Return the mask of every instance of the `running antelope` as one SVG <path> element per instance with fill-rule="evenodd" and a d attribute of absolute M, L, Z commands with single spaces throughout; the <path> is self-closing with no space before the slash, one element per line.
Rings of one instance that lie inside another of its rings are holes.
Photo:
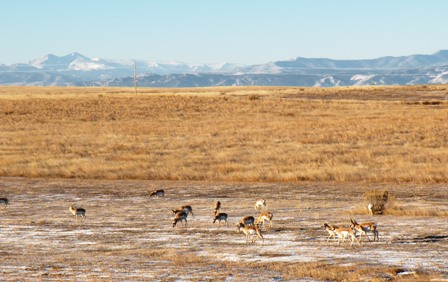
<path fill-rule="evenodd" d="M 264 238 L 261 234 L 261 232 L 258 226 L 257 225 L 253 226 L 246 226 L 242 223 L 240 223 L 237 225 L 238 231 L 238 233 L 242 231 L 246 236 L 246 242 L 248 243 L 251 239 L 251 235 L 255 235 L 251 242 L 253 243 L 255 242 L 257 238 L 261 238 L 263 241 L 264 243 Z"/>
<path fill-rule="evenodd" d="M 218 211 L 219 210 L 221 209 L 221 203 L 220 201 L 216 201 L 214 204 L 214 209 L 213 213 L 216 214 Z"/>
<path fill-rule="evenodd" d="M 339 227 L 331 225 L 330 225 L 326 223 L 325 223 L 321 226 L 324 227 L 327 232 L 328 232 L 329 236 L 327 238 L 327 242 L 328 242 L 330 238 L 335 238 L 336 240 L 337 233 L 336 235 L 335 229 Z"/>
<path fill-rule="evenodd" d="M 238 226 L 239 224 L 243 224 L 245 226 L 251 225 L 254 226 L 255 224 L 255 220 L 253 216 L 246 216 L 241 219 L 241 221 L 236 225 Z"/>
<path fill-rule="evenodd" d="M 262 226 L 264 230 L 264 223 L 265 221 L 269 221 L 268 231 L 269 230 L 272 228 L 272 222 L 273 214 L 267 211 L 266 211 L 262 213 L 261 213 L 255 222 L 255 225 L 260 225 L 261 228 Z"/>
<path fill-rule="evenodd" d="M 194 218 L 194 215 L 192 211 L 192 207 L 189 205 L 185 205 L 180 207 L 179 206 L 176 210 L 172 210 L 173 214 L 176 214 L 183 211 L 188 214 L 191 213 Z"/>
<path fill-rule="evenodd" d="M 82 222 L 86 217 L 85 212 L 86 214 L 86 210 L 83 208 L 75 208 L 73 204 L 69 206 L 69 210 L 71 211 L 73 215 L 75 215 L 76 220 L 77 222 L 79 216 Z"/>
<path fill-rule="evenodd" d="M 184 222 L 185 220 L 185 226 L 187 226 L 187 219 L 188 213 L 184 211 L 181 211 L 176 213 L 172 223 L 174 228 L 179 221 L 180 221 L 182 225 L 183 220 Z"/>
<path fill-rule="evenodd" d="M 156 197 L 154 196 L 160 197 L 164 197 L 165 193 L 163 189 L 159 189 L 161 190 L 156 190 L 151 192 L 150 195 L 150 197 Z"/>
<path fill-rule="evenodd" d="M 334 230 L 338 237 L 338 245 L 342 244 L 340 243 L 346 240 L 345 239 L 345 238 L 350 237 L 351 244 L 350 245 L 351 247 L 355 239 L 358 243 L 360 246 L 360 242 L 356 237 L 355 231 L 351 228 L 342 227 L 338 227 L 334 229 Z"/>
<path fill-rule="evenodd" d="M 6 198 L 0 198 L 0 204 L 3 204 L 5 208 L 6 209 L 9 204 L 10 206 L 8 199 Z"/>
<path fill-rule="evenodd" d="M 265 200 L 263 199 L 258 199 L 255 204 L 254 207 L 255 210 L 258 211 L 262 209 L 260 208 L 262 208 L 267 211 L 267 205 Z"/>
<path fill-rule="evenodd" d="M 369 232 L 370 232 L 374 234 L 374 238 L 373 241 L 375 241 L 375 237 L 379 242 L 379 234 L 377 230 L 377 225 L 373 222 L 366 222 L 358 224 L 356 221 L 357 220 L 350 219 L 351 223 L 351 227 L 353 228 L 360 233 L 360 241 L 363 234 L 368 238 L 369 242 L 371 240 L 367 234 Z"/>
<path fill-rule="evenodd" d="M 219 227 L 221 223 L 221 221 L 225 221 L 225 225 L 227 226 L 228 224 L 227 219 L 228 215 L 225 213 L 219 213 L 215 212 L 214 220 L 213 221 L 213 225 L 218 219 Z"/>

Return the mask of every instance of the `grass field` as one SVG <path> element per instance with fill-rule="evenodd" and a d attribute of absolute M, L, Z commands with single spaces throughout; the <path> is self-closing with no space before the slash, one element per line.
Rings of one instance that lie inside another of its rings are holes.
<path fill-rule="evenodd" d="M 173 281 L 177 280 L 262 281 L 300 280 L 309 281 L 444 281 L 448 279 L 448 228 L 446 224 L 448 216 L 448 85 L 424 85 L 408 87 L 349 87 L 327 88 L 237 87 L 182 89 L 140 89 L 137 97 L 130 88 L 0 87 L 0 197 L 7 197 L 12 204 L 6 208 L 0 207 L 2 222 L 0 226 L 0 270 L 4 280 L 146 280 Z M 380 242 L 363 241 L 350 247 L 346 241 L 339 247 L 335 241 L 327 242 L 323 223 L 349 226 L 350 218 L 378 223 Z M 247 245 L 243 235 L 236 232 L 236 223 L 245 215 L 256 215 L 253 206 L 256 198 L 265 198 L 274 217 L 274 229 L 262 232 L 266 240 Z M 386 189 L 395 195 L 395 206 L 382 215 L 368 216 L 363 197 L 365 191 Z M 188 227 L 171 227 L 171 210 L 183 204 L 192 204 L 195 217 L 188 217 Z M 212 209 L 214 200 L 222 201 L 223 212 L 229 213 L 229 227 L 212 225 Z M 87 220 L 77 223 L 67 207 L 72 203 L 87 209 Z M 149 190 L 166 189 L 166 198 L 149 198 Z"/>
<path fill-rule="evenodd" d="M 233 181 L 297 181 L 420 182 L 436 183 L 448 181 L 448 101 L 447 86 L 420 86 L 416 87 L 376 87 L 354 88 L 211 88 L 189 89 L 143 89 L 136 98 L 131 89 L 111 88 L 22 88 L 6 87 L 0 88 L 0 176 L 83 178 L 88 179 L 127 179 Z"/>

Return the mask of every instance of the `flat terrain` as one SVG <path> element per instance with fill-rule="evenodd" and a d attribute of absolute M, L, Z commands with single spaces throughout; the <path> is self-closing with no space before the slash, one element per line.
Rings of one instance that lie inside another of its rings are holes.
<path fill-rule="evenodd" d="M 448 93 L 447 85 L 434 86 L 333 88 L 328 89 L 310 88 L 258 88 L 244 87 L 185 89 L 145 89 L 136 97 L 131 89 L 103 88 L 0 87 L 0 176 L 101 179 L 127 179 L 229 181 L 305 181 L 430 182 L 448 182 Z"/>
<path fill-rule="evenodd" d="M 410 208 L 432 208 L 448 211 L 446 185 L 369 185 L 309 182 L 295 183 L 231 183 L 209 182 L 143 181 L 122 181 L 1 178 L 0 193 L 8 196 L 12 204 L 6 209 L 0 208 L 2 219 L 0 237 L 0 269 L 3 279 L 11 280 L 36 279 L 71 280 L 172 280 L 179 279 L 192 280 L 263 281 L 308 279 L 306 280 L 387 280 L 401 277 L 407 280 L 448 279 L 448 238 L 447 217 L 386 216 L 371 216 L 353 213 L 362 194 L 369 189 L 387 189 L 395 194 L 397 205 Z M 326 242 L 326 232 L 320 226 L 325 222 L 347 226 L 351 217 L 359 221 L 372 220 L 378 223 L 380 242 L 367 242 L 364 237 L 360 245 L 349 246 L 348 241 L 337 247 L 335 241 Z M 256 197 L 266 198 L 269 210 L 274 214 L 273 230 L 264 232 L 265 242 L 257 241 L 252 245 L 245 242 L 244 235 L 236 233 L 236 224 L 244 215 L 257 215 L 252 206 Z M 189 217 L 187 227 L 171 226 L 171 209 L 184 204 L 191 204 L 195 217 Z M 222 211 L 229 214 L 229 226 L 212 225 L 213 202 L 218 199 L 222 202 Z M 68 209 L 70 202 L 87 209 L 87 220 L 78 223 Z M 164 198 L 150 198 L 148 190 L 163 189 L 167 192 Z"/>
<path fill-rule="evenodd" d="M 396 279 L 420 281 L 448 281 L 448 187 L 448 85 L 424 85 L 406 87 L 343 87 L 331 88 L 235 87 L 180 89 L 140 89 L 137 97 L 130 88 L 0 87 L 0 197 L 7 197 L 12 204 L 6 208 L 0 207 L 0 275 L 5 280 L 151 280 L 301 281 L 384 281 Z M 351 218 L 378 223 L 380 242 L 362 242 L 351 247 L 345 242 L 339 246 L 333 241 L 328 242 L 322 224 L 349 225 Z M 257 198 L 265 198 L 274 217 L 273 230 L 263 230 L 264 241 L 246 244 L 244 235 L 236 233 L 236 223 L 245 215 L 257 216 L 253 206 Z M 395 204 L 382 215 L 368 216 L 363 196 L 366 191 L 385 189 L 395 196 Z M 188 225 L 172 227 L 172 209 L 185 204 L 192 204 L 195 217 L 188 216 Z M 212 209 L 215 200 L 222 202 L 222 211 L 229 214 L 229 226 L 212 225 Z M 67 207 L 73 203 L 87 210 L 87 220 L 78 223 Z M 165 189 L 166 198 L 149 198 L 149 192 L 156 189 Z"/>

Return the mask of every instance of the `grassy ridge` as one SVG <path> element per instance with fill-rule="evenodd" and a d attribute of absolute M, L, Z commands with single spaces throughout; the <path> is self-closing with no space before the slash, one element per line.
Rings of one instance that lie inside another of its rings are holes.
<path fill-rule="evenodd" d="M 1 87 L 0 95 L 0 176 L 55 177 L 105 179 L 221 180 L 226 181 L 287 181 L 314 180 L 318 181 L 421 182 L 448 182 L 448 110 L 446 86 L 421 86 L 417 87 L 365 87 L 317 89 L 313 88 L 260 88 L 141 89 L 137 97 L 132 95 L 133 89 L 111 88 Z"/>

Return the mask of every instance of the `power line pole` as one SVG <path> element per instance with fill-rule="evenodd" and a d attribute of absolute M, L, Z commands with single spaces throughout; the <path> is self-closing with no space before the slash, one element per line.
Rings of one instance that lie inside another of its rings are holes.
<path fill-rule="evenodd" d="M 137 95 L 137 91 L 136 76 L 136 61 L 134 61 L 134 85 L 135 95 Z"/>

